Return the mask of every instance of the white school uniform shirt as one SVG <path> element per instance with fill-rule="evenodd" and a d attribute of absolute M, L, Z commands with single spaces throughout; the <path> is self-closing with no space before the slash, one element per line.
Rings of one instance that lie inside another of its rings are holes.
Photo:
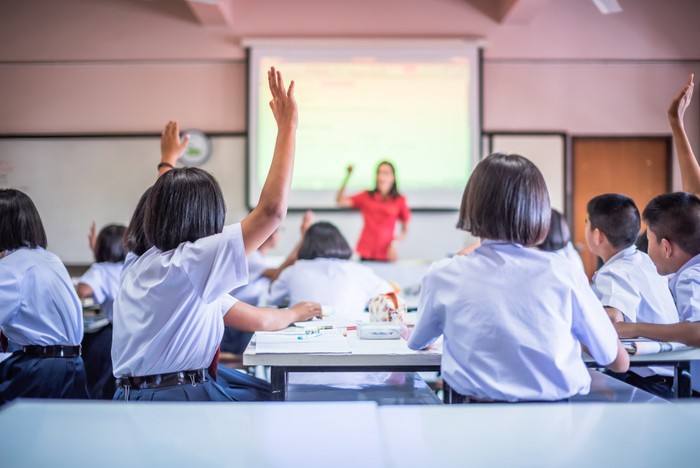
<path fill-rule="evenodd" d="M 350 260 L 323 258 L 318 258 L 311 260 L 298 260 L 292 265 L 284 269 L 276 281 L 272 283 L 268 300 L 272 304 L 280 305 L 287 302 L 293 304 L 303 301 L 313 301 L 333 308 L 334 316 L 362 319 L 364 310 L 369 300 L 376 295 L 393 291 L 392 286 L 386 281 L 377 276 L 370 268 Z"/>
<path fill-rule="evenodd" d="M 446 382 L 461 394 L 474 397 L 508 401 L 527 400 L 561 400 L 576 394 L 587 394 L 590 389 L 590 376 L 582 359 L 580 341 L 586 345 L 594 359 L 601 365 L 607 365 L 615 360 L 618 350 L 617 334 L 600 303 L 591 290 L 585 275 L 560 256 L 512 243 L 485 240 L 473 253 L 436 262 L 423 279 L 419 304 L 419 318 L 408 343 L 410 349 L 423 349 L 443 334 L 442 372 Z"/>
<path fill-rule="evenodd" d="M 680 321 L 700 322 L 700 254 L 694 257 L 684 264 L 672 278 L 669 285 L 674 298 Z M 700 392 L 700 361 L 691 361 L 691 378 L 693 390 Z"/>
<path fill-rule="evenodd" d="M 655 266 L 647 254 L 638 250 L 636 246 L 632 245 L 622 250 L 613 256 L 594 274 L 592 288 L 604 307 L 612 307 L 622 312 L 625 322 L 638 322 L 658 324 L 669 324 L 678 322 L 678 314 L 669 287 L 667 279 L 659 275 Z M 669 367 L 652 366 L 654 367 L 632 367 L 632 371 L 643 377 L 647 377 L 656 374 L 667 376 L 673 376 L 673 369 Z"/>
<path fill-rule="evenodd" d="M 115 376 L 141 376 L 207 368 L 210 364 L 223 336 L 223 317 L 236 301 L 228 292 L 247 282 L 248 274 L 240 223 L 224 227 L 222 233 L 181 244 L 173 250 L 163 252 L 153 247 L 141 256 L 127 255 L 120 288 L 114 303 L 112 359 Z"/>
<path fill-rule="evenodd" d="M 124 262 L 99 262 L 94 264 L 80 277 L 79 282 L 87 285 L 93 290 L 93 298 L 96 303 L 100 304 L 102 312 L 108 320 L 112 321 L 113 313 L 113 302 L 119 287 L 120 277 Z"/>
<path fill-rule="evenodd" d="M 581 257 L 579 253 L 571 242 L 568 242 L 563 248 L 555 251 L 556 254 L 561 256 L 567 259 L 574 265 L 582 271 L 585 272 L 585 268 Z"/>
<path fill-rule="evenodd" d="M 604 307 L 613 307 L 623 313 L 625 322 L 641 322 L 659 324 L 678 323 L 678 315 L 667 279 L 659 275 L 655 266 L 647 254 L 639 250 L 633 245 L 622 250 L 613 256 L 594 274 L 592 288 Z"/>
<path fill-rule="evenodd" d="M 231 295 L 235 296 L 238 300 L 251 305 L 257 305 L 261 296 L 265 294 L 270 284 L 270 280 L 262 275 L 268 267 L 265 257 L 257 250 L 247 257 L 249 276 L 249 283 L 232 291 Z"/>
<path fill-rule="evenodd" d="M 81 343 L 83 335 L 82 307 L 67 270 L 58 257 L 42 248 L 21 248 L 8 252 L 0 261 L 0 328 L 9 341 L 20 346 L 35 345 L 43 346 L 62 345 L 76 346 Z"/>

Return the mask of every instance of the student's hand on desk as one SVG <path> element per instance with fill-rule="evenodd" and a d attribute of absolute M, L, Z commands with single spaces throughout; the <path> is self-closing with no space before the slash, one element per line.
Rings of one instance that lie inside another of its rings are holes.
<path fill-rule="evenodd" d="M 174 167 L 177 161 L 187 148 L 189 141 L 189 137 L 187 134 L 181 141 L 179 131 L 179 126 L 177 121 L 169 121 L 164 128 L 161 138 L 161 162 L 169 164 Z"/>
<path fill-rule="evenodd" d="M 668 112 L 669 119 L 682 123 L 685 110 L 687 109 L 691 101 L 694 87 L 694 76 L 692 73 L 689 77 L 688 82 L 676 98 L 671 103 Z"/>
<path fill-rule="evenodd" d="M 322 311 L 320 303 L 310 302 L 301 302 L 289 307 L 289 309 L 295 312 L 298 317 L 295 321 L 305 321 L 310 320 L 314 318 L 322 318 Z"/>
<path fill-rule="evenodd" d="M 94 220 L 93 220 L 91 224 L 88 236 L 89 245 L 90 249 L 93 253 L 94 254 L 95 253 L 96 243 L 96 224 Z"/>
<path fill-rule="evenodd" d="M 287 127 L 288 128 L 296 129 L 298 122 L 298 113 L 297 104 L 294 95 L 294 81 L 291 81 L 289 88 L 285 88 L 281 72 L 272 67 L 268 72 L 268 78 L 270 90 L 272 94 L 272 98 L 270 105 L 275 119 L 279 128 Z"/>
<path fill-rule="evenodd" d="M 613 324 L 617 332 L 620 339 L 625 339 L 636 338 L 639 336 L 636 329 L 636 323 L 618 322 Z"/>

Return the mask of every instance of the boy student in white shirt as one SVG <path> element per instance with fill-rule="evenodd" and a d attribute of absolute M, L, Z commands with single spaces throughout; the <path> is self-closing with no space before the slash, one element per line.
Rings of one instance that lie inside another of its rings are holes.
<path fill-rule="evenodd" d="M 88 398 L 84 364 L 80 354 L 80 345 L 83 334 L 82 308 L 67 271 L 60 259 L 46 250 L 47 240 L 42 221 L 34 204 L 25 193 L 12 189 L 0 189 L 0 339 L 4 335 L 12 344 L 22 347 L 0 363 L 0 406 L 17 398 Z"/>
<path fill-rule="evenodd" d="M 635 244 L 641 223 L 638 209 L 631 198 L 620 194 L 604 194 L 595 197 L 588 202 L 585 226 L 585 237 L 591 252 L 600 257 L 604 264 L 594 275 L 592 289 L 600 300 L 612 322 L 643 322 L 661 324 L 678 323 L 678 315 L 668 286 L 668 280 L 660 275 L 648 255 L 638 250 Z M 673 398 L 673 369 L 666 367 L 635 367 L 623 374 L 608 373 L 619 379 L 664 398 Z"/>
<path fill-rule="evenodd" d="M 280 304 L 292 303 L 302 300 L 311 300 L 329 307 L 331 316 L 346 319 L 362 319 L 366 305 L 373 296 L 394 291 L 393 287 L 386 281 L 378 277 L 369 267 L 350 260 L 353 252 L 347 241 L 333 224 L 326 222 L 317 222 L 308 228 L 296 253 L 297 261 L 292 265 L 287 267 L 271 285 L 268 300 L 271 304 Z"/>
<path fill-rule="evenodd" d="M 434 263 L 422 281 L 418 321 L 407 345 L 412 349 L 424 349 L 443 334 L 442 374 L 446 382 L 469 402 L 558 401 L 589 392 L 591 380 L 587 369 L 581 358 L 581 342 L 586 346 L 597 363 L 617 372 L 625 372 L 629 366 L 629 356 L 617 338 L 615 331 L 602 306 L 589 287 L 586 276 L 563 257 L 533 248 L 544 240 L 549 227 L 551 211 L 549 197 L 543 176 L 534 164 L 520 155 L 495 153 L 482 160 L 474 170 L 465 188 L 457 227 L 482 239 L 481 245 L 468 255 L 460 255 Z"/>
<path fill-rule="evenodd" d="M 112 399 L 115 389 L 111 357 L 112 335 L 112 316 L 113 302 L 119 287 L 119 279 L 124 264 L 125 254 L 123 239 L 126 227 L 122 225 L 110 224 L 102 228 L 96 236 L 94 221 L 90 227 L 89 243 L 96 262 L 81 277 L 77 286 L 77 293 L 80 299 L 91 298 L 101 306 L 101 312 L 111 323 L 94 332 L 85 334 L 82 343 L 82 352 L 86 370 L 89 394 L 94 399 Z"/>
<path fill-rule="evenodd" d="M 248 272 L 245 257 L 257 249 L 277 228 L 286 213 L 293 166 L 297 113 L 293 82 L 287 90 L 278 71 L 271 67 L 268 77 L 273 98 L 270 104 L 278 127 L 277 139 L 269 173 L 256 208 L 239 224 L 224 226 L 225 206 L 219 185 L 211 175 L 198 168 L 174 168 L 174 163 L 187 146 L 187 140 L 180 141 L 176 122 L 171 122 L 166 126 L 161 143 L 162 161 L 159 165 L 160 176 L 146 197 L 142 225 L 145 241 L 143 255 L 129 255 L 126 261 L 119 291 L 114 304 L 114 334 L 112 355 L 118 387 L 114 398 L 118 400 L 203 401 L 233 401 L 230 395 L 217 383 L 207 378 L 207 369 L 214 360 L 222 337 L 224 323 L 235 327 L 279 324 L 305 320 L 322 315 L 319 304 L 303 303 L 282 311 L 263 310 L 236 301 L 228 292 L 248 282 Z"/>

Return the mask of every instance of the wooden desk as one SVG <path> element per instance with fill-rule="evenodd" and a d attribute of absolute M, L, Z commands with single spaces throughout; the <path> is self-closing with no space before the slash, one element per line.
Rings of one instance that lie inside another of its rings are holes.
<path fill-rule="evenodd" d="M 0 410 L 0 466 L 5 468 L 44 467 L 116 467 L 267 467 L 385 467 L 375 403 L 366 402 L 352 403 L 291 403 L 283 405 L 271 403 L 141 403 L 78 401 L 25 401 L 12 403 Z"/>
<path fill-rule="evenodd" d="M 700 404 L 689 402 L 672 404 L 639 404 L 617 405 L 600 403 L 580 404 L 550 404 L 430 406 L 395 407 L 384 406 L 378 409 L 389 465 L 398 467 L 457 466 L 482 467 L 594 467 L 598 466 L 636 467 L 697 466 L 697 435 L 700 430 Z"/>

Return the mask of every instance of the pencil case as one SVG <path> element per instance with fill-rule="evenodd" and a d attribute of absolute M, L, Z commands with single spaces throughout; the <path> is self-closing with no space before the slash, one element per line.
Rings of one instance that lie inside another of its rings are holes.
<path fill-rule="evenodd" d="M 400 339 L 401 328 L 400 325 L 393 323 L 387 323 L 370 322 L 358 324 L 357 333 L 360 339 L 375 340 L 383 340 Z"/>

